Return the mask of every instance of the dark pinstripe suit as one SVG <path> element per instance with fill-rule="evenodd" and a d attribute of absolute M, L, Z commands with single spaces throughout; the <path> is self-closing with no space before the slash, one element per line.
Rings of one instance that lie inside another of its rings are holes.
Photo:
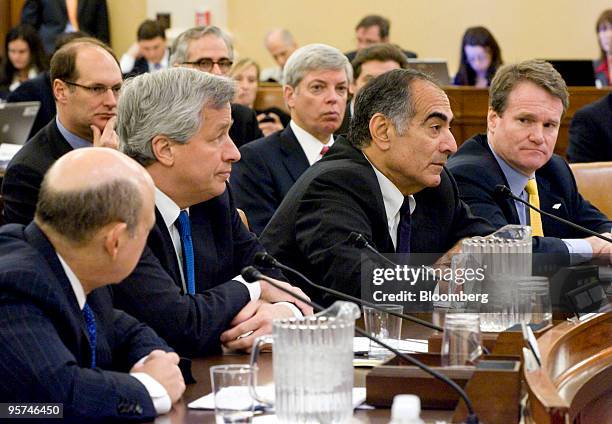
<path fill-rule="evenodd" d="M 33 222 L 27 227 L 15 224 L 4 226 L 0 231 L 0 397 L 3 402 L 58 402 L 64 405 L 64 422 L 90 422 L 116 420 L 137 420 L 150 419 L 155 416 L 155 410 L 146 388 L 136 379 L 127 374 L 134 363 L 155 349 L 169 350 L 166 344 L 150 329 L 123 312 L 113 309 L 109 290 L 105 288 L 95 290 L 88 295 L 87 300 L 95 314 L 97 327 L 96 369 L 90 369 L 91 355 L 84 319 L 69 281 L 49 241 Z"/>

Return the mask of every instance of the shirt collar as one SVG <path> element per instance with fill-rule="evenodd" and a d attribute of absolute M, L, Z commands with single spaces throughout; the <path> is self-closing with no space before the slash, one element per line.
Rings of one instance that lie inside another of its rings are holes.
<path fill-rule="evenodd" d="M 513 194 L 520 197 L 529 179 L 534 177 L 529 177 L 516 170 L 503 159 L 497 155 L 489 141 L 488 143 L 491 151 L 494 157 L 500 166 L 504 175 Z"/>
<path fill-rule="evenodd" d="M 374 171 L 381 190 L 388 222 L 392 222 L 397 216 L 404 201 L 405 196 L 400 191 L 392 182 L 371 163 L 365 154 L 364 155 L 372 167 Z M 412 214 L 416 206 L 416 201 L 412 195 L 408 196 L 410 213 Z"/>
<path fill-rule="evenodd" d="M 291 120 L 290 122 L 290 126 L 294 134 L 305 154 L 310 165 L 321 159 L 321 150 L 324 145 L 330 147 L 333 145 L 334 141 L 333 135 L 330 135 L 329 141 L 325 145 L 316 138 L 299 126 L 295 121 Z"/>
<path fill-rule="evenodd" d="M 93 143 L 90 141 L 82 138 L 74 134 L 65 128 L 60 121 L 58 116 L 56 114 L 56 123 L 59 130 L 61 134 L 66 140 L 73 149 L 88 147 L 92 147 Z"/>
<path fill-rule="evenodd" d="M 166 47 L 165 52 L 163 57 L 159 63 L 161 65 L 159 70 L 166 69 L 168 68 L 169 55 L 169 51 Z M 155 63 L 147 61 L 147 63 L 149 71 L 155 71 Z"/>
<path fill-rule="evenodd" d="M 80 281 L 62 257 L 56 251 L 56 254 L 70 283 L 78 303 L 80 309 L 83 310 L 84 306 L 86 302 L 86 296 L 84 290 Z"/>
<path fill-rule="evenodd" d="M 181 210 L 177 204 L 168 196 L 156 187 L 155 190 L 155 204 L 161 215 L 167 228 L 170 229 L 174 225 L 180 214 Z M 186 210 L 188 211 L 188 207 Z"/>

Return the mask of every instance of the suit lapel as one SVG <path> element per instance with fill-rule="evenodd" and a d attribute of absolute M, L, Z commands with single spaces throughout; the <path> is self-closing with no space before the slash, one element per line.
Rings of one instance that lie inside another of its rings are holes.
<path fill-rule="evenodd" d="M 195 205 L 190 208 L 190 216 L 194 254 L 194 266 L 196 286 L 196 292 L 200 292 L 211 288 L 208 283 L 212 281 L 217 281 L 216 276 L 219 271 L 219 266 L 220 260 L 216 243 L 215 230 L 212 225 L 212 219 L 210 219 L 210 214 L 215 213 L 210 209 L 214 207 L 213 198 L 209 201 Z M 225 232 L 228 227 L 224 226 L 216 229 Z M 231 236 L 226 233 L 221 238 Z"/>
<path fill-rule="evenodd" d="M 308 160 L 303 150 L 289 125 L 281 132 L 279 141 L 281 153 L 283 154 L 282 161 L 286 169 L 294 182 L 302 175 L 309 166 Z"/>
<path fill-rule="evenodd" d="M 156 257 L 164 262 L 162 265 L 178 286 L 182 288 L 182 282 L 180 270 L 177 257 L 174 250 L 174 244 L 162 216 L 157 207 L 156 206 L 155 211 L 156 218 L 155 229 L 149 236 L 148 246 L 153 250 Z"/>

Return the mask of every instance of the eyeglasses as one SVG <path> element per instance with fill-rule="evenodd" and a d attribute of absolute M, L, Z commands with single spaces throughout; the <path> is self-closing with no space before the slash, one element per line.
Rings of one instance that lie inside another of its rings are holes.
<path fill-rule="evenodd" d="M 88 91 L 96 96 L 101 96 L 105 94 L 109 90 L 111 90 L 114 96 L 118 96 L 122 87 L 122 84 L 118 84 L 111 87 L 106 86 L 99 84 L 94 85 L 90 86 L 82 85 L 74 82 L 62 80 L 65 83 L 69 85 L 82 88 Z"/>
<path fill-rule="evenodd" d="M 207 72 L 211 71 L 214 65 L 216 64 L 222 72 L 228 72 L 234 62 L 229 59 L 225 58 L 215 61 L 209 58 L 202 58 L 197 61 L 189 62 L 182 62 L 186 65 L 191 65 L 197 68 L 202 71 Z"/>

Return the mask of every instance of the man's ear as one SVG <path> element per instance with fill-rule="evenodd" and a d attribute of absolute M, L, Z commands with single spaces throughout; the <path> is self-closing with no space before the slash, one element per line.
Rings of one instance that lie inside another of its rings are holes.
<path fill-rule="evenodd" d="M 487 131 L 493 133 L 494 133 L 499 119 L 500 115 L 490 107 L 489 107 L 487 115 Z"/>
<path fill-rule="evenodd" d="M 62 81 L 58 79 L 55 79 L 52 85 L 52 89 L 54 97 L 59 103 L 64 104 L 67 102 L 67 92 L 70 88 Z"/>
<path fill-rule="evenodd" d="M 290 109 L 294 108 L 295 106 L 295 98 L 296 90 L 295 88 L 288 85 L 284 85 L 283 88 L 283 94 L 285 102 Z"/>
<path fill-rule="evenodd" d="M 375 113 L 370 120 L 369 125 L 370 134 L 372 139 L 372 143 L 376 145 L 379 149 L 385 151 L 390 148 L 390 133 L 393 129 L 392 125 L 387 117 L 380 113 Z"/>
<path fill-rule="evenodd" d="M 153 153 L 157 161 L 158 162 L 165 166 L 172 166 L 175 161 L 175 147 L 176 143 L 173 143 L 167 136 L 163 135 L 157 135 L 152 139 L 151 144 Z"/>
<path fill-rule="evenodd" d="M 122 243 L 125 238 L 128 234 L 127 224 L 123 222 L 117 222 L 106 225 L 104 231 L 105 231 L 104 242 L 104 248 L 113 261 L 116 260 Z"/>

